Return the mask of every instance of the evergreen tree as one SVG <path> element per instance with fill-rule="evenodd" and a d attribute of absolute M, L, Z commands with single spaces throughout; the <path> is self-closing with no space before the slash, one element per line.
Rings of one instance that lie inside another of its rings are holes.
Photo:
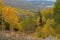
<path fill-rule="evenodd" d="M 54 10 L 54 16 L 53 16 L 55 21 L 54 28 L 56 32 L 60 34 L 60 0 L 56 0 L 56 2 Z"/>
<path fill-rule="evenodd" d="M 37 11 L 39 18 L 40 16 L 39 22 L 39 26 L 44 27 L 44 24 L 47 22 L 43 22 L 42 18 L 43 18 L 42 14 L 39 9 L 38 7 L 38 13 Z"/>
<path fill-rule="evenodd" d="M 43 26 L 42 17 L 41 13 L 39 11 L 38 13 L 40 18 L 39 21 L 40 19 L 39 23 L 40 21 L 40 26 Z"/>

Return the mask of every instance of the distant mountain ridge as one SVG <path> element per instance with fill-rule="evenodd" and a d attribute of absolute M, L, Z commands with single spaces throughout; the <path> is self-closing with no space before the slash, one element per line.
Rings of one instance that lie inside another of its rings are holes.
<path fill-rule="evenodd" d="M 37 10 L 37 8 L 41 8 L 50 7 L 54 6 L 55 2 L 51 1 L 42 1 L 44 0 L 40 1 L 42 0 L 34 1 L 28 1 L 18 0 L 12 1 L 14 0 L 4 0 L 4 3 L 10 6 L 18 8 L 26 9 L 33 10 Z"/>
<path fill-rule="evenodd" d="M 54 3 L 53 1 L 31 1 L 32 4 L 39 5 L 47 6 L 51 6 L 55 4 Z"/>

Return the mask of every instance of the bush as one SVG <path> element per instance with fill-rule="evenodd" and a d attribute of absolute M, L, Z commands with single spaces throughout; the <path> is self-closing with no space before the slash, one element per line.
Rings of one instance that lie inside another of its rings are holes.
<path fill-rule="evenodd" d="M 36 22 L 30 17 L 26 18 L 21 24 L 21 25 L 25 33 L 31 33 L 35 32 L 36 28 Z"/>

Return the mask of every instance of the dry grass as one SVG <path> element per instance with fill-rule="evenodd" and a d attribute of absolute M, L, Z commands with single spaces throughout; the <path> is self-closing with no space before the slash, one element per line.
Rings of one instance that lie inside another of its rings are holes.
<path fill-rule="evenodd" d="M 60 40 L 55 37 L 50 36 L 45 39 L 33 37 L 34 36 L 29 36 L 19 32 L 15 32 L 5 31 L 0 31 L 0 40 Z"/>

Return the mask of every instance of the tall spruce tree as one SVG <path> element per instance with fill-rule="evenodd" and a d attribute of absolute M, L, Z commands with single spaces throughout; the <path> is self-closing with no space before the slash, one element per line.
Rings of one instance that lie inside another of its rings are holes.
<path fill-rule="evenodd" d="M 57 34 L 58 32 L 60 35 L 60 0 L 56 0 L 54 11 L 54 16 L 53 16 L 55 21 L 54 28 Z"/>

